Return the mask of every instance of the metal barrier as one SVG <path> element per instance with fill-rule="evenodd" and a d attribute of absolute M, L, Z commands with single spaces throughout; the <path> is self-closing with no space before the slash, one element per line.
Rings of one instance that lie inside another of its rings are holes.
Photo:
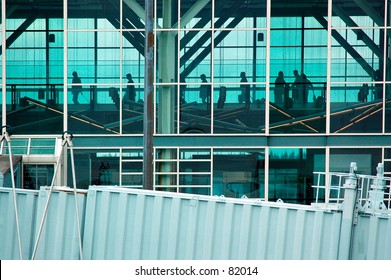
<path fill-rule="evenodd" d="M 377 169 L 377 175 L 370 175 L 354 174 L 357 180 L 357 185 L 358 199 L 360 207 L 360 211 L 369 212 L 383 211 L 384 210 L 391 209 L 391 177 L 384 177 L 384 171 L 383 164 L 379 163 Z M 344 184 L 346 179 L 351 175 L 350 173 L 330 172 L 314 172 L 315 180 L 315 184 L 312 186 L 316 189 L 315 204 L 320 204 L 323 202 L 330 207 L 338 207 L 344 200 Z"/>

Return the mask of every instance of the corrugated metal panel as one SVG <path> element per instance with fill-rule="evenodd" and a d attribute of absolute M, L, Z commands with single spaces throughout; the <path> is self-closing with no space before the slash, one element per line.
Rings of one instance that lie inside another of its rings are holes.
<path fill-rule="evenodd" d="M 76 215 L 75 200 L 72 188 L 55 188 L 52 193 L 50 200 L 46 218 L 43 226 L 40 240 L 37 249 L 35 259 L 80 259 L 79 246 L 79 240 Z M 36 240 L 44 209 L 48 199 L 49 191 L 49 187 L 41 187 L 39 194 L 36 216 L 37 223 L 34 238 L 34 245 Z M 81 228 L 81 234 L 83 235 L 86 195 L 86 191 L 79 190 L 77 195 L 78 199 L 78 205 Z"/>
<path fill-rule="evenodd" d="M 341 248 L 341 236 L 342 211 L 323 208 L 319 205 L 307 206 L 278 203 L 269 203 L 247 199 L 238 199 L 115 188 L 108 188 L 92 186 L 86 195 L 86 191 L 79 191 L 78 202 L 83 242 L 83 259 L 90 259 L 317 259 L 338 259 Z M 35 259 L 79 259 L 79 244 L 73 190 L 68 188 L 54 188 L 47 214 Z M 391 259 L 391 211 L 374 215 L 360 214 L 353 228 L 350 259 Z M 23 254 L 23 260 L 31 258 L 43 212 L 50 192 L 46 186 L 39 191 L 17 190 L 17 197 Z M 12 189 L 0 187 L 0 259 L 19 259 L 19 252 L 15 220 Z"/>
<path fill-rule="evenodd" d="M 0 188 L 0 259 L 20 259 L 15 215 L 13 193 L 11 188 Z M 19 220 L 21 238 L 22 254 L 22 259 L 28 259 L 31 257 L 32 249 L 32 241 L 33 243 L 32 232 L 34 232 L 37 203 L 38 191 L 24 190 L 19 189 L 16 191 L 17 195 L 17 200 Z"/>
<path fill-rule="evenodd" d="M 85 259 L 333 259 L 337 258 L 341 217 L 341 212 L 326 212 L 307 206 L 268 203 L 245 199 L 234 199 L 124 189 L 90 187 L 87 200 L 83 251 Z"/>
<path fill-rule="evenodd" d="M 391 210 L 389 215 L 380 216 L 368 215 L 359 216 L 357 224 L 354 229 L 352 255 L 352 259 L 361 260 L 365 259 L 374 260 L 391 260 Z"/>

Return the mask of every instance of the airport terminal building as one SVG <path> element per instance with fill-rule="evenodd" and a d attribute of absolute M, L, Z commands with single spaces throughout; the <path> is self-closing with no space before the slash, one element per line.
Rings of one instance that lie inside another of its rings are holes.
<path fill-rule="evenodd" d="M 2 139 L 0 148 L 1 186 L 10 186 L 9 147 L 10 142 L 17 188 L 36 189 L 51 183 L 56 172 L 55 185 L 71 185 L 75 174 L 77 189 L 87 189 L 91 186 L 119 186 L 131 188 L 143 188 L 146 143 L 151 144 L 152 166 L 152 189 L 180 193 L 203 194 L 215 196 L 259 198 L 266 201 L 282 201 L 309 205 L 313 200 L 313 172 L 346 172 L 350 162 L 357 162 L 358 170 L 366 174 L 376 174 L 377 163 L 384 163 L 385 176 L 391 175 L 391 89 L 390 84 L 391 0 L 156 0 L 152 1 L 128 0 L 1 0 L 1 109 Z M 59 166 L 57 161 L 69 145 L 64 145 L 64 132 L 72 134 L 72 153 L 65 153 Z M 146 129 L 151 127 L 152 137 L 147 137 Z M 154 12 L 149 17 L 146 12 L 149 8 Z"/>

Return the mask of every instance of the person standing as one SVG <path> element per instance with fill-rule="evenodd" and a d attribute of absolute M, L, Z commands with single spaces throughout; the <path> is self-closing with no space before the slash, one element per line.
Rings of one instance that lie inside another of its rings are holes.
<path fill-rule="evenodd" d="M 241 72 L 240 74 L 241 80 L 240 79 L 241 86 L 240 84 L 241 92 L 241 98 L 239 98 L 242 102 L 244 101 L 246 106 L 246 110 L 250 108 L 250 85 L 246 83 L 248 83 L 248 81 L 245 72 Z"/>
<path fill-rule="evenodd" d="M 200 87 L 199 97 L 201 98 L 202 102 L 207 104 L 207 109 L 209 112 L 210 108 L 211 89 L 210 85 L 207 84 L 208 82 L 205 74 L 201 74 L 200 78 L 201 78 L 202 83 Z"/>
<path fill-rule="evenodd" d="M 303 100 L 303 104 L 307 104 L 308 102 L 308 98 L 309 90 L 311 87 L 313 91 L 313 85 L 312 83 L 303 72 L 302 74 L 302 87 L 303 97 L 302 95 Z"/>
<path fill-rule="evenodd" d="M 128 84 L 126 90 L 126 94 L 124 95 L 123 102 L 129 104 L 129 109 L 131 109 L 133 108 L 133 104 L 135 101 L 136 96 L 134 82 L 132 79 L 132 76 L 129 72 L 126 76 L 128 80 L 127 82 Z"/>
<path fill-rule="evenodd" d="M 303 92 L 303 86 L 302 77 L 299 75 L 298 70 L 294 70 L 293 72 L 295 79 L 292 85 L 292 98 L 294 103 L 299 103 L 300 97 L 302 98 Z"/>
<path fill-rule="evenodd" d="M 275 103 L 277 104 L 282 104 L 286 97 L 285 95 L 285 91 L 287 87 L 287 84 L 284 78 L 284 73 L 281 71 L 279 71 L 278 76 L 275 81 L 275 87 L 274 91 Z"/>
<path fill-rule="evenodd" d="M 73 94 L 72 100 L 74 104 L 79 104 L 78 100 L 78 96 L 80 92 L 81 94 L 82 86 L 77 84 L 81 84 L 81 80 L 78 76 L 78 74 L 75 70 L 72 74 L 73 78 L 72 79 L 72 96 Z"/>

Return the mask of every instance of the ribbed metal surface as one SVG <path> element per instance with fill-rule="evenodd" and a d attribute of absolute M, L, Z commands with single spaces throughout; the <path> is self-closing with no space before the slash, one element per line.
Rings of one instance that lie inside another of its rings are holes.
<path fill-rule="evenodd" d="M 361 260 L 367 259 L 372 260 L 391 260 L 391 210 L 388 215 L 376 216 L 371 215 L 359 216 L 357 226 L 354 227 L 353 242 L 352 259 Z"/>
<path fill-rule="evenodd" d="M 16 222 L 15 216 L 13 192 L 11 188 L 0 188 L 0 259 L 20 259 Z M 23 259 L 27 259 L 31 258 L 33 237 L 32 233 L 34 232 L 37 205 L 38 191 L 24 190 L 19 189 L 17 192 L 17 200 L 19 221 L 21 238 L 22 256 Z"/>
<path fill-rule="evenodd" d="M 111 189 L 91 187 L 87 199 L 83 256 L 88 259 L 333 259 L 337 259 L 341 213 L 319 211 L 310 207 L 292 205 L 258 202 L 251 200 L 196 196 L 180 194 L 150 192 L 139 190 Z"/>
<path fill-rule="evenodd" d="M 47 214 L 38 246 L 35 259 L 57 260 L 58 259 L 80 259 L 79 246 L 79 239 L 77 225 L 75 201 L 73 189 L 67 188 L 56 188 L 52 193 L 49 204 Z M 36 240 L 38 230 L 42 219 L 45 206 L 48 200 L 49 188 L 43 186 L 39 192 L 36 216 L 37 223 L 34 236 L 34 244 Z M 82 233 L 81 238 L 83 234 L 86 196 L 86 191 L 78 191 L 78 196 L 78 206 Z"/>
<path fill-rule="evenodd" d="M 321 205 L 307 206 L 278 203 L 269 203 L 247 199 L 236 199 L 118 188 L 91 186 L 88 192 L 78 191 L 78 202 L 82 235 L 83 259 L 277 259 L 317 259 L 339 259 L 346 240 L 342 234 L 343 213 L 340 208 Z M 44 226 L 35 259 L 80 259 L 79 242 L 73 190 L 68 188 L 55 188 L 52 194 Z M 345 258 L 354 259 L 391 259 L 391 210 L 371 215 L 362 213 L 358 215 L 357 224 L 352 225 L 352 239 Z M 50 192 L 46 186 L 39 191 L 18 190 L 17 195 L 23 259 L 31 258 L 43 212 Z M 19 251 L 17 238 L 12 189 L 0 187 L 0 259 L 19 259 Z"/>

